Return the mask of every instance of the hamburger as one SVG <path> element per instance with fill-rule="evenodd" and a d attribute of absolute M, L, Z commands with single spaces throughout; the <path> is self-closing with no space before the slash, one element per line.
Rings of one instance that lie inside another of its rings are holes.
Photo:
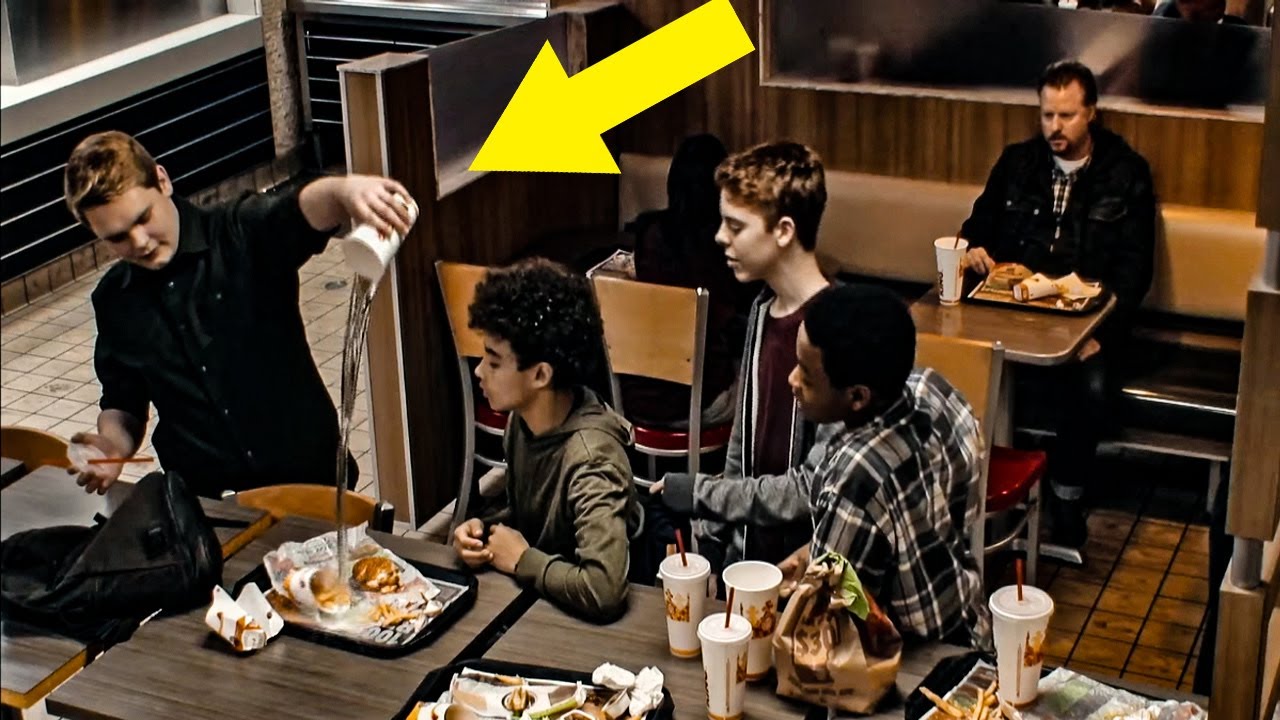
<path fill-rule="evenodd" d="M 398 592 L 401 585 L 401 578 L 399 570 L 393 561 L 383 556 L 372 556 L 361 559 L 354 563 L 352 570 L 352 578 L 360 588 L 371 592 L 386 593 Z"/>
<path fill-rule="evenodd" d="M 1007 292 L 1012 292 L 1014 286 L 1032 276 L 1032 271 L 1023 265 L 1016 263 L 1001 263 L 996 265 L 989 274 L 985 284 L 986 288 L 994 291 Z"/>

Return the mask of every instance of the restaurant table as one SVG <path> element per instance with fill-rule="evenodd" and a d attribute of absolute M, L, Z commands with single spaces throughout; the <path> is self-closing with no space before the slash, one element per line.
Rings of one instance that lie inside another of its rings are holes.
<path fill-rule="evenodd" d="M 0 624 L 0 703 L 8 707 L 27 709 L 39 702 L 54 688 L 83 667 L 98 653 L 98 649 L 76 640 L 56 635 L 20 622 L 5 620 Z M 105 497 L 85 492 L 63 468 L 47 467 L 38 468 L 0 491 L 0 537 L 5 538 L 22 531 L 60 525 L 93 525 L 95 514 L 105 510 Z M 226 557 L 232 554 L 270 526 L 272 517 L 263 511 L 222 501 L 201 498 L 205 515 L 224 526 L 214 527 Z"/>
<path fill-rule="evenodd" d="M 328 718 L 386 720 L 398 712 L 427 673 L 466 654 L 479 655 L 492 637 L 528 607 L 533 596 L 523 594 L 514 580 L 494 572 L 480 572 L 475 605 L 427 647 L 397 659 L 380 659 L 290 636 L 287 631 L 272 639 L 263 650 L 239 656 L 204 624 L 205 607 L 183 615 L 155 619 L 143 625 L 131 640 L 114 648 L 54 692 L 48 699 L 49 712 L 69 719 L 194 720 L 246 716 L 305 719 Z M 260 564 L 262 556 L 287 541 L 302 541 L 333 529 L 332 524 L 290 516 L 282 520 L 225 564 L 224 587 L 231 591 L 235 583 Z M 452 547 L 375 532 L 368 533 L 382 545 L 403 558 L 456 568 L 455 554 Z"/>
<path fill-rule="evenodd" d="M 911 305 L 910 309 L 917 331 L 955 338 L 985 342 L 1000 342 L 1004 347 L 1006 361 L 1045 366 L 1059 365 L 1071 360 L 1104 320 L 1114 310 L 1116 303 L 1114 295 L 1110 296 L 1105 304 L 1094 312 L 1078 315 L 1001 306 L 969 301 L 950 306 L 942 305 L 936 287 Z"/>
<path fill-rule="evenodd" d="M 12 458 L 4 457 L 0 457 L 0 487 L 6 486 L 19 478 L 26 473 L 26 468 L 23 462 Z"/>
<path fill-rule="evenodd" d="M 606 625 L 593 624 L 572 617 L 547 601 L 539 600 L 483 656 L 488 659 L 590 672 L 606 661 L 636 672 L 649 665 L 660 669 L 675 705 L 675 717 L 682 720 L 706 717 L 706 694 L 701 658 L 681 659 L 670 654 L 667 641 L 665 605 L 661 589 L 631 585 L 627 612 L 619 621 Z M 745 718 L 776 720 L 827 718 L 827 710 L 776 696 L 772 673 L 765 682 L 748 684 L 744 707 Z M 965 648 L 935 644 L 905 651 L 897 687 L 904 698 L 942 658 L 966 652 Z M 875 720 L 901 719 L 903 711 L 900 698 L 887 700 L 881 712 L 866 717 Z M 705 615 L 723 610 L 720 602 L 708 601 Z"/>

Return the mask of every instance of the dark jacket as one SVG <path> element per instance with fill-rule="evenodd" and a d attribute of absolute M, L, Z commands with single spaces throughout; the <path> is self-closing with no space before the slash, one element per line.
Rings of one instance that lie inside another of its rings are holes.
<path fill-rule="evenodd" d="M 629 539 L 641 523 L 626 447 L 631 441 L 631 427 L 590 390 L 581 386 L 574 409 L 560 426 L 538 436 L 532 435 L 518 414 L 512 414 L 504 439 L 507 465 L 507 507 L 485 523 L 506 522 L 522 533 L 531 546 L 520 558 L 514 573 L 518 580 L 580 615 L 593 620 L 612 620 L 624 611 L 628 585 Z"/>
<path fill-rule="evenodd" d="M 1018 262 L 1038 272 L 1056 276 L 1076 272 L 1083 278 L 1099 280 L 1117 296 L 1117 308 L 1100 333 L 1102 343 L 1127 336 L 1134 315 L 1151 285 L 1154 248 L 1156 203 L 1149 164 L 1118 135 L 1096 125 L 1092 130 L 1094 145 L 1091 160 L 1076 180 L 1063 215 L 1061 233 L 1055 242 L 1052 185 L 1053 154 L 1041 136 L 1005 147 L 961 232 L 973 247 L 984 247 L 996 262 Z"/>

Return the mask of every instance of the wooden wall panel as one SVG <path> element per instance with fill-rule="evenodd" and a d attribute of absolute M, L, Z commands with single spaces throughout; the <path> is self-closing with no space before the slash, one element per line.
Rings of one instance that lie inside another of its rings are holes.
<path fill-rule="evenodd" d="M 1272 31 L 1271 62 L 1269 84 L 1269 98 L 1266 113 L 1265 145 L 1263 151 L 1263 166 L 1260 187 L 1258 216 L 1259 226 L 1280 231 L 1280 33 L 1277 28 Z"/>
<path fill-rule="evenodd" d="M 668 154 L 684 135 L 706 129 L 719 135 L 732 149 L 783 137 L 812 144 L 832 169 L 974 184 L 982 184 L 1004 145 L 1028 138 L 1039 131 L 1034 107 L 923 97 L 759 86 L 759 0 L 733 0 L 736 11 L 757 42 L 757 52 L 738 61 L 678 96 L 643 113 L 627 125 L 627 133 L 617 137 L 621 151 Z M 1128 139 L 1152 164 L 1158 194 L 1164 202 L 1251 211 L 1257 208 L 1262 124 L 1226 120 L 1148 115 L 1108 111 L 1105 123 Z M 701 4 L 696 0 L 623 0 L 643 28 L 651 31 Z"/>

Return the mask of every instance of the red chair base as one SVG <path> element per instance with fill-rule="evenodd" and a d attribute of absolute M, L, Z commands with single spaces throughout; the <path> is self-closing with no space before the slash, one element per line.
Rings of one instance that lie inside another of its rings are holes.
<path fill-rule="evenodd" d="M 1030 491 L 1042 478 L 1047 468 L 1047 456 L 1045 452 L 1036 450 L 1021 450 L 997 446 L 992 448 L 989 467 L 986 506 L 987 513 L 1004 512 L 1025 501 Z"/>
<path fill-rule="evenodd" d="M 474 409 L 474 415 L 476 423 L 501 433 L 505 432 L 508 422 L 509 413 L 493 409 L 482 396 L 477 396 Z"/>
<path fill-rule="evenodd" d="M 673 453 L 688 452 L 689 432 L 663 429 L 633 425 L 636 448 L 642 451 L 648 450 L 654 452 Z M 704 451 L 721 447 L 727 444 L 732 430 L 732 424 L 726 424 L 703 429 L 700 436 L 700 447 Z"/>

